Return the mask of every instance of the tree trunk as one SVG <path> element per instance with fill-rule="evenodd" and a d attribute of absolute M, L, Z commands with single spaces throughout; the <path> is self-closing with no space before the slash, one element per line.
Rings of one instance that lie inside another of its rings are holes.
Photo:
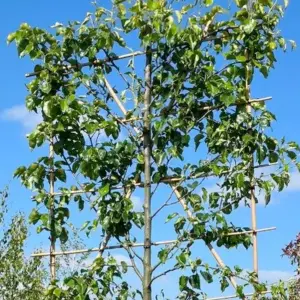
<path fill-rule="evenodd" d="M 55 254 L 53 254 L 55 251 L 55 243 L 56 239 L 55 234 L 55 226 L 54 205 L 54 179 L 55 181 L 54 174 L 54 166 L 53 161 L 51 164 L 49 177 L 50 193 L 50 206 L 49 210 L 50 232 L 50 277 L 51 281 L 57 280 L 56 279 L 56 259 Z M 51 138 L 50 145 L 50 152 L 49 157 L 50 159 L 54 159 L 53 138 Z"/>
<path fill-rule="evenodd" d="M 143 293 L 143 300 L 152 300 L 151 289 L 151 275 L 152 271 L 151 260 L 151 232 L 152 228 L 151 211 L 151 144 L 151 123 L 149 119 L 149 116 L 151 112 L 150 106 L 151 100 L 151 62 L 152 56 L 150 47 L 147 47 L 146 61 L 145 74 L 145 84 L 144 107 L 144 112 L 143 121 L 144 119 L 143 130 L 144 154 L 144 179 L 145 183 L 144 190 L 144 256 Z"/>

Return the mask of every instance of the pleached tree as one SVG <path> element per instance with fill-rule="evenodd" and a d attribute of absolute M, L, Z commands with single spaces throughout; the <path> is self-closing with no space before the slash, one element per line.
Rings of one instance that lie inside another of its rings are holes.
<path fill-rule="evenodd" d="M 224 1 L 208 0 L 189 2 L 167 0 L 129 1 L 115 0 L 109 9 L 95 5 L 94 13 L 88 13 L 82 22 L 57 23 L 48 31 L 25 24 L 8 37 L 8 43 L 15 41 L 20 57 L 28 56 L 36 62 L 33 73 L 26 74 L 30 79 L 26 104 L 28 110 L 41 114 L 43 120 L 28 137 L 30 149 L 50 144 L 50 152 L 27 167 L 20 167 L 15 174 L 27 188 L 33 190 L 36 207 L 30 215 L 31 222 L 38 225 L 38 232 L 48 231 L 51 239 L 50 258 L 52 282 L 46 295 L 51 299 L 153 299 L 158 295 L 157 280 L 163 276 L 177 276 L 178 285 L 171 292 L 178 291 L 178 299 L 199 299 L 206 294 L 200 283 L 218 281 L 222 292 L 231 284 L 238 296 L 244 299 L 244 286 L 253 285 L 255 297 L 266 290 L 265 284 L 259 282 L 256 263 L 253 272 L 244 272 L 238 267 L 227 266 L 218 255 L 217 248 L 247 247 L 256 247 L 256 227 L 252 228 L 251 235 L 244 232 L 251 230 L 230 222 L 227 217 L 241 206 L 252 205 L 253 210 L 259 193 L 265 194 L 266 205 L 270 202 L 273 189 L 281 190 L 288 185 L 290 168 L 296 164 L 299 147 L 296 143 L 274 138 L 268 130 L 276 117 L 266 109 L 267 95 L 251 95 L 251 84 L 254 77 L 267 77 L 276 62 L 275 53 L 279 47 L 284 51 L 295 43 L 286 41 L 280 34 L 278 26 L 288 1 L 257 0 L 250 3 L 245 0 L 230 1 L 229 7 L 224 7 Z M 100 243 L 98 254 L 91 267 L 87 267 L 60 282 L 55 279 L 55 261 L 58 242 L 64 244 L 68 239 L 67 221 L 76 215 L 74 203 L 80 212 L 87 211 L 90 218 L 81 224 L 86 233 L 99 232 L 99 240 L 93 240 L 96 248 Z M 203 260 L 202 253 L 195 251 L 200 244 L 206 246 L 217 262 L 212 264 Z M 113 256 L 112 248 L 124 248 L 129 260 L 120 262 Z M 205 180 L 208 176 L 217 179 L 218 191 L 211 192 L 205 188 Z M 136 209 L 134 195 L 142 192 L 142 211 Z M 139 283 L 131 286 L 128 269 L 133 270 Z M 269 177 L 255 169 L 268 167 Z M 273 292 L 279 297 L 283 290 L 274 288 Z M 168 297 L 169 288 L 160 297 Z M 164 234 L 164 241 L 156 240 Z"/>

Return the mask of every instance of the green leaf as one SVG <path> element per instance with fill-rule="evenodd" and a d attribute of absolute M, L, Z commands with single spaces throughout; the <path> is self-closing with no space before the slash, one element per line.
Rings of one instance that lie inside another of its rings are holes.
<path fill-rule="evenodd" d="M 229 283 L 227 279 L 226 278 L 222 278 L 221 283 L 221 291 L 224 292 L 229 285 Z"/>
<path fill-rule="evenodd" d="M 66 182 L 66 174 L 64 170 L 63 169 L 59 169 L 55 171 L 55 175 L 60 181 L 65 182 Z"/>
<path fill-rule="evenodd" d="M 197 150 L 200 144 L 200 143 L 204 136 L 201 132 L 200 134 L 197 134 L 194 139 L 195 145 L 195 151 Z"/>
<path fill-rule="evenodd" d="M 220 98 L 221 102 L 227 106 L 229 106 L 235 102 L 235 97 L 232 95 L 224 94 L 220 96 Z"/>
<path fill-rule="evenodd" d="M 161 176 L 159 172 L 156 172 L 152 177 L 153 183 L 158 183 L 160 181 L 161 177 Z"/>
<path fill-rule="evenodd" d="M 182 275 L 179 280 L 179 287 L 180 291 L 182 291 L 186 288 L 188 281 L 188 277 L 183 275 Z"/>
<path fill-rule="evenodd" d="M 212 5 L 214 1 L 215 0 L 204 0 L 205 7 L 206 5 L 207 7 Z"/>
<path fill-rule="evenodd" d="M 43 93 L 48 94 L 50 93 L 48 92 L 50 92 L 52 88 L 51 84 L 47 81 L 41 81 L 39 85 L 40 88 Z"/>
<path fill-rule="evenodd" d="M 126 262 L 125 261 L 121 261 L 122 272 L 125 273 L 127 273 L 128 269 L 128 266 Z"/>
<path fill-rule="evenodd" d="M 289 4 L 289 0 L 284 0 L 284 6 L 286 9 Z"/>
<path fill-rule="evenodd" d="M 178 213 L 173 213 L 169 215 L 168 216 L 165 222 L 167 223 L 168 222 L 177 216 L 178 216 Z"/>
<path fill-rule="evenodd" d="M 148 0 L 147 3 L 147 7 L 151 10 L 156 10 L 160 8 L 161 6 L 160 1 L 158 0 Z"/>
<path fill-rule="evenodd" d="M 271 199 L 271 194 L 270 193 L 266 193 L 265 198 L 265 204 L 268 205 Z"/>
<path fill-rule="evenodd" d="M 269 70 L 267 66 L 263 66 L 259 69 L 260 71 L 263 75 L 266 79 L 267 78 L 269 74 Z"/>
<path fill-rule="evenodd" d="M 160 260 L 160 262 L 164 264 L 167 260 L 169 252 L 168 249 L 163 249 L 158 252 L 158 257 Z"/>
<path fill-rule="evenodd" d="M 246 24 L 242 26 L 243 31 L 248 34 L 250 34 L 255 28 L 257 24 L 257 22 L 253 19 L 249 19 L 251 20 L 247 20 Z"/>
<path fill-rule="evenodd" d="M 8 35 L 7 40 L 7 44 L 9 44 L 13 41 L 14 41 L 16 37 L 16 33 L 12 33 Z"/>
<path fill-rule="evenodd" d="M 279 157 L 277 153 L 275 152 L 271 152 L 269 155 L 269 161 L 270 163 L 274 163 L 278 162 Z"/>
<path fill-rule="evenodd" d="M 202 276 L 206 281 L 206 282 L 211 283 L 213 282 L 213 280 L 212 276 L 209 272 L 205 271 L 203 271 L 201 270 L 200 272 Z"/>
<path fill-rule="evenodd" d="M 43 112 L 47 115 L 45 116 L 51 117 L 52 113 L 51 115 L 52 109 L 52 105 L 51 101 L 46 101 L 43 106 Z"/>
<path fill-rule="evenodd" d="M 177 260 L 179 264 L 183 265 L 183 267 L 186 263 L 187 259 L 186 260 L 186 255 L 185 253 L 181 253 L 180 255 L 176 257 Z"/>
<path fill-rule="evenodd" d="M 68 99 L 64 98 L 65 99 L 61 99 L 60 104 L 60 105 L 62 112 L 66 112 L 68 109 L 69 108 L 68 103 Z"/>
<path fill-rule="evenodd" d="M 247 58 L 243 55 L 238 55 L 236 58 L 237 61 L 240 62 L 246 62 L 247 60 Z"/>
<path fill-rule="evenodd" d="M 248 3 L 246 2 L 250 0 L 236 0 L 235 1 L 238 7 L 241 7 L 247 4 Z"/>
<path fill-rule="evenodd" d="M 99 189 L 99 193 L 101 197 L 103 197 L 107 195 L 109 193 L 110 189 L 110 184 L 108 183 L 106 184 Z"/>
<path fill-rule="evenodd" d="M 60 297 L 60 296 L 62 292 L 60 288 L 55 288 L 53 292 L 54 295 L 58 297 Z"/>
<path fill-rule="evenodd" d="M 269 47 L 271 50 L 275 50 L 277 47 L 277 45 L 275 41 L 271 41 L 270 43 L 269 41 Z"/>
<path fill-rule="evenodd" d="M 36 209 L 33 209 L 30 215 L 29 216 L 29 222 L 35 225 L 40 219 L 41 215 Z"/>
<path fill-rule="evenodd" d="M 26 167 L 24 166 L 22 166 L 18 168 L 17 169 L 14 173 L 14 177 L 18 177 L 25 173 L 26 171 Z"/>
<path fill-rule="evenodd" d="M 238 188 L 242 188 L 244 185 L 244 175 L 243 173 L 239 173 L 237 176 L 237 184 Z"/>
<path fill-rule="evenodd" d="M 177 17 L 178 23 L 180 23 L 182 19 L 182 15 L 180 11 L 176 10 L 175 13 Z"/>
<path fill-rule="evenodd" d="M 197 289 L 200 289 L 200 278 L 199 274 L 195 274 L 193 275 L 189 278 L 190 285 L 194 288 Z"/>
<path fill-rule="evenodd" d="M 296 49 L 297 45 L 295 41 L 293 40 L 289 40 L 290 44 L 291 44 L 292 50 Z"/>

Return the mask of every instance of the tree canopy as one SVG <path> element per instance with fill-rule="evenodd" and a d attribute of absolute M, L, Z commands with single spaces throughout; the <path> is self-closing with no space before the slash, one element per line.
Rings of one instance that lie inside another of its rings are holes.
<path fill-rule="evenodd" d="M 35 61 L 34 72 L 27 75 L 30 79 L 26 104 L 27 109 L 41 114 L 43 121 L 27 136 L 31 150 L 50 143 L 51 152 L 30 165 L 19 167 L 15 174 L 25 186 L 35 192 L 34 201 L 36 205 L 30 216 L 30 221 L 37 226 L 38 232 L 49 231 L 53 245 L 59 241 L 63 244 L 68 240 L 67 222 L 75 215 L 74 204 L 82 211 L 89 211 L 93 217 L 82 224 L 83 230 L 88 234 L 93 231 L 99 232 L 99 253 L 91 268 L 86 268 L 65 279 L 63 283 L 53 280 L 48 290 L 50 299 L 105 299 L 110 296 L 116 299 L 154 299 L 153 287 L 157 279 L 172 272 L 178 274 L 178 299 L 198 299 L 205 295 L 200 282 L 219 281 L 222 293 L 232 283 L 239 298 L 244 298 L 244 287 L 250 284 L 254 287 L 255 297 L 266 289 L 266 285 L 259 282 L 256 272 L 243 272 L 240 267 L 228 267 L 220 261 L 213 245 L 229 248 L 240 246 L 247 248 L 251 245 L 251 235 L 234 233 L 250 230 L 231 223 L 228 216 L 240 207 L 258 201 L 258 193 L 264 193 L 266 205 L 271 201 L 271 194 L 274 189 L 282 190 L 288 185 L 291 166 L 296 164 L 299 147 L 296 143 L 274 138 L 269 130 L 276 117 L 265 107 L 266 95 L 251 95 L 251 84 L 254 77 L 267 77 L 276 62 L 276 49 L 286 50 L 288 46 L 295 47 L 294 41 L 287 41 L 281 36 L 278 26 L 288 1 L 259 0 L 255 1 L 233 0 L 227 8 L 219 1 L 208 0 L 188 2 L 166 0 L 130 1 L 115 0 L 109 9 L 95 5 L 94 13 L 88 13 L 82 22 L 56 23 L 50 31 L 24 24 L 8 37 L 8 43 L 15 41 L 20 57 L 28 56 Z M 157 247 L 153 226 L 170 226 L 174 229 L 170 236 L 176 241 Z M 130 264 L 120 263 L 112 256 L 103 255 L 115 241 L 128 252 Z M 216 265 L 208 264 L 194 248 L 197 243 L 204 243 L 217 261 Z M 209 192 L 202 183 L 208 177 L 217 177 L 219 192 Z M 133 193 L 143 188 L 143 212 L 134 209 Z M 130 287 L 126 275 L 129 268 L 134 270 L 140 283 L 138 288 Z M 255 170 L 271 166 L 269 176 Z M 274 288 L 273 293 L 283 298 L 283 288 Z M 135 247 L 138 239 L 143 239 L 142 252 Z"/>

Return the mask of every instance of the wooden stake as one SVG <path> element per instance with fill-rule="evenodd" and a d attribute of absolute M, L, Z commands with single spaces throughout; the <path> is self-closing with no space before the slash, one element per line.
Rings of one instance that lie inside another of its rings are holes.
<path fill-rule="evenodd" d="M 253 231 L 252 235 L 253 253 L 253 269 L 257 276 L 258 278 L 258 253 L 257 232 L 257 225 L 256 208 L 255 187 L 255 185 L 253 181 L 254 173 L 253 168 L 249 170 L 249 177 L 251 186 L 250 187 L 250 195 L 251 215 L 252 231 Z M 251 106 L 247 104 L 247 111 L 250 115 L 251 113 Z M 254 162 L 252 157 L 252 166 Z"/>
<path fill-rule="evenodd" d="M 254 155 L 252 155 L 251 162 L 251 167 L 249 170 L 250 190 L 250 194 L 251 216 L 252 229 L 253 233 L 252 235 L 253 253 L 253 269 L 256 274 L 258 281 L 258 252 L 257 235 L 256 228 L 257 230 L 256 209 L 255 187 L 254 176 L 254 168 L 253 170 L 254 162 Z M 250 88 L 250 80 L 251 72 L 250 67 L 248 63 L 246 63 L 245 86 L 245 97 L 247 102 L 251 99 Z M 250 104 L 246 105 L 246 110 L 249 115 L 252 115 L 252 108 Z M 246 51 L 246 56 L 248 62 L 249 59 L 249 54 L 247 49 Z"/>

